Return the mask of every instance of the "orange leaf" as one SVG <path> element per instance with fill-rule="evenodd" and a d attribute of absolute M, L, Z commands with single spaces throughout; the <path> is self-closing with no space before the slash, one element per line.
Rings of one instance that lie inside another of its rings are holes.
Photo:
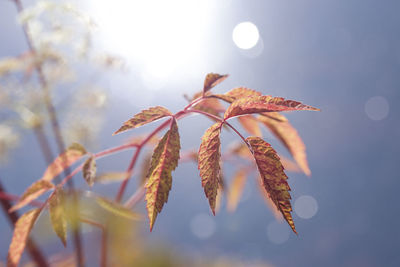
<path fill-rule="evenodd" d="M 34 224 L 42 210 L 41 207 L 37 209 L 31 210 L 22 215 L 18 220 L 15 225 L 13 236 L 10 245 L 8 253 L 7 264 L 8 267 L 17 267 L 20 260 L 22 254 L 25 248 L 29 234 L 32 229 Z"/>
<path fill-rule="evenodd" d="M 232 212 L 236 210 L 237 206 L 242 195 L 246 180 L 247 180 L 247 174 L 245 170 L 243 169 L 239 169 L 235 174 L 235 175 L 231 184 L 229 188 L 227 199 L 227 208 L 229 212 Z"/>
<path fill-rule="evenodd" d="M 86 154 L 86 151 L 83 146 L 77 143 L 73 143 L 70 147 L 68 147 L 66 151 L 59 155 L 47 168 L 41 179 L 43 180 L 50 181 L 55 177 L 60 174 L 63 170 L 71 165 L 78 160 L 85 154 Z"/>
<path fill-rule="evenodd" d="M 83 166 L 82 173 L 85 180 L 90 187 L 92 187 L 94 183 L 96 176 L 96 170 L 97 170 L 96 166 L 95 157 L 94 156 L 90 156 L 85 162 Z"/>
<path fill-rule="evenodd" d="M 285 170 L 291 172 L 301 173 L 302 171 L 296 163 L 297 162 L 292 161 L 292 160 L 281 155 L 277 155 L 280 157 L 280 160 Z"/>
<path fill-rule="evenodd" d="M 171 172 L 177 167 L 179 159 L 180 139 L 176 120 L 173 118 L 170 129 L 163 137 L 158 144 L 153 153 L 149 171 L 147 176 L 146 191 L 147 210 L 150 222 L 150 230 L 151 232 L 157 216 L 161 211 L 165 202 L 167 202 L 169 193 L 172 185 L 172 179 Z"/>
<path fill-rule="evenodd" d="M 51 182 L 44 180 L 39 180 L 34 183 L 26 190 L 18 201 L 8 212 L 12 212 L 21 208 L 25 206 L 31 202 L 33 200 L 37 198 L 44 193 L 53 188 L 54 188 L 54 186 Z"/>
<path fill-rule="evenodd" d="M 151 163 L 152 156 L 151 153 L 147 153 L 144 157 L 142 161 L 142 163 L 140 175 L 139 185 L 143 185 L 146 183 L 147 179 L 147 173 L 150 167 Z"/>
<path fill-rule="evenodd" d="M 253 156 L 250 151 L 247 145 L 242 142 L 238 143 L 236 143 L 230 148 L 229 153 L 243 158 L 252 160 L 253 158 Z"/>
<path fill-rule="evenodd" d="M 208 91 L 218 84 L 225 80 L 229 75 L 222 75 L 213 73 L 209 73 L 206 77 L 204 82 L 203 93 L 207 92 Z"/>
<path fill-rule="evenodd" d="M 121 132 L 131 129 L 136 128 L 157 120 L 167 116 L 172 116 L 171 112 L 165 108 L 160 106 L 155 106 L 157 107 L 152 107 L 146 110 L 144 110 L 137 114 L 131 119 L 125 122 L 124 122 L 123 126 L 118 129 L 113 135 L 115 135 Z"/>
<path fill-rule="evenodd" d="M 258 185 L 259 191 L 261 194 L 267 206 L 272 212 L 274 216 L 278 221 L 282 221 L 283 219 L 283 217 L 280 211 L 281 210 L 278 210 L 274 203 L 269 196 L 265 189 L 264 184 L 263 186 L 263 181 L 261 177 L 259 177 L 258 180 Z"/>
<path fill-rule="evenodd" d="M 290 201 L 291 197 L 289 192 L 290 188 L 287 182 L 287 177 L 284 171 L 284 169 L 276 152 L 267 142 L 258 137 L 248 137 L 246 140 L 250 145 L 253 151 L 252 152 L 256 161 L 263 183 L 265 189 L 273 202 L 295 233 L 297 234 L 291 214 L 292 209 Z"/>
<path fill-rule="evenodd" d="M 57 188 L 52 196 L 50 197 L 49 202 L 49 209 L 50 217 L 52 225 L 54 231 L 60 239 L 64 246 L 66 246 L 67 228 L 67 223 L 64 204 L 64 199 L 63 192 L 61 188 L 59 189 Z"/>
<path fill-rule="evenodd" d="M 204 189 L 205 194 L 209 201 L 210 206 L 213 213 L 215 215 L 216 198 L 217 194 L 218 186 L 222 178 L 221 179 L 220 157 L 221 157 L 220 150 L 220 141 L 221 123 L 216 123 L 206 130 L 203 136 L 198 155 L 198 168 L 200 171 L 200 176 L 202 180 L 202 185 Z"/>
<path fill-rule="evenodd" d="M 224 94 L 215 94 L 214 96 L 225 101 L 229 103 L 231 103 L 240 98 L 254 96 L 259 96 L 263 95 L 259 92 L 245 87 L 237 87 L 239 88 L 235 88 L 229 91 Z"/>
<path fill-rule="evenodd" d="M 232 117 L 249 114 L 256 113 L 276 111 L 281 111 L 304 110 L 319 110 L 319 109 L 306 105 L 296 101 L 290 100 L 285 100 L 284 98 L 267 96 L 254 96 L 248 97 L 240 98 L 234 101 L 225 112 L 224 117 L 225 120 Z"/>
<path fill-rule="evenodd" d="M 272 117 L 266 116 L 259 116 L 258 118 L 264 125 L 270 129 L 272 133 L 276 136 L 289 151 L 301 169 L 305 174 L 309 176 L 311 172 L 308 166 L 304 143 L 296 130 L 288 121 L 278 121 Z M 270 115 L 274 116 L 278 113 L 271 112 Z M 284 115 L 279 114 L 280 117 Z"/>
<path fill-rule="evenodd" d="M 125 172 L 106 172 L 108 173 L 103 173 L 97 176 L 96 175 L 95 181 L 96 183 L 100 183 L 105 184 L 115 182 L 119 182 L 125 179 L 126 179 L 127 173 Z"/>
<path fill-rule="evenodd" d="M 239 122 L 246 131 L 250 134 L 255 136 L 259 136 L 261 137 L 262 135 L 258 122 L 252 115 L 249 115 L 245 116 L 238 117 Z"/>
<path fill-rule="evenodd" d="M 142 220 L 142 216 L 138 215 L 140 214 L 135 213 L 130 209 L 118 203 L 103 197 L 96 197 L 96 202 L 104 209 L 118 216 L 126 218 L 132 220 Z"/>

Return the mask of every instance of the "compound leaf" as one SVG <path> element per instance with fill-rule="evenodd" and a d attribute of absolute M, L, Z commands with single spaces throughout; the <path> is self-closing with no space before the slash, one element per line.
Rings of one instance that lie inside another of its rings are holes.
<path fill-rule="evenodd" d="M 287 182 L 287 177 L 284 171 L 284 169 L 276 152 L 267 142 L 258 137 L 248 137 L 246 140 L 250 145 L 262 179 L 264 187 L 272 201 L 288 223 L 292 230 L 297 234 L 291 214 L 292 209 L 290 201 L 291 197 L 289 192 L 290 188 Z"/>
<path fill-rule="evenodd" d="M 309 169 L 305 150 L 307 150 L 301 138 L 295 128 L 287 121 L 278 120 L 273 117 L 277 114 L 281 117 L 282 115 L 278 113 L 271 112 L 268 116 L 259 116 L 258 118 L 264 125 L 270 129 L 272 133 L 276 136 L 289 151 L 301 169 L 308 177 L 311 173 L 310 169 Z"/>
<path fill-rule="evenodd" d="M 149 171 L 147 176 L 146 191 L 147 210 L 150 223 L 150 232 L 154 225 L 157 216 L 161 211 L 165 202 L 167 202 L 169 193 L 172 185 L 172 179 L 171 172 L 177 167 L 179 159 L 180 139 L 176 120 L 172 119 L 170 130 L 166 132 L 166 133 L 160 141 L 154 151 L 152 157 Z"/>
<path fill-rule="evenodd" d="M 252 96 L 240 98 L 234 101 L 228 108 L 225 112 L 224 117 L 225 120 L 232 117 L 249 114 L 256 113 L 278 111 L 282 111 L 305 110 L 312 110 L 316 111 L 320 109 L 318 109 L 301 103 L 296 101 L 290 100 L 286 100 L 280 97 L 262 96 Z"/>
<path fill-rule="evenodd" d="M 67 223 L 64 202 L 64 197 L 63 192 L 61 188 L 59 189 L 57 188 L 52 196 L 50 197 L 49 202 L 49 209 L 50 217 L 52 225 L 54 231 L 60 239 L 64 246 L 66 246 L 67 228 Z"/>
<path fill-rule="evenodd" d="M 165 108 L 160 106 L 155 106 L 157 107 L 152 107 L 148 109 L 144 110 L 137 114 L 131 119 L 125 122 L 124 123 L 113 135 L 115 135 L 121 132 L 131 129 L 139 127 L 159 119 L 164 118 L 162 117 L 172 116 L 171 112 Z"/>
<path fill-rule="evenodd" d="M 221 123 L 216 123 L 207 129 L 203 136 L 198 155 L 198 168 L 200 172 L 200 176 L 202 180 L 202 185 L 204 189 L 205 194 L 209 201 L 210 207 L 215 216 L 216 199 L 218 188 L 222 178 L 221 177 L 220 159 L 221 155 L 220 148 L 220 141 Z"/>
<path fill-rule="evenodd" d="M 90 187 L 92 187 L 96 178 L 96 170 L 97 170 L 95 158 L 94 156 L 90 156 L 85 162 L 83 166 L 82 173 L 85 180 Z"/>
<path fill-rule="evenodd" d="M 22 215 L 17 221 L 15 225 L 13 236 L 9 248 L 7 262 L 7 267 L 17 267 L 20 260 L 22 254 L 24 250 L 30 233 L 42 209 L 38 207 L 38 209 L 31 210 Z"/>
<path fill-rule="evenodd" d="M 229 91 L 224 94 L 216 94 L 214 95 L 215 97 L 223 100 L 229 103 L 231 103 L 240 98 L 247 97 L 255 96 L 259 96 L 263 95 L 259 92 L 245 87 L 238 87 Z"/>
<path fill-rule="evenodd" d="M 39 180 L 32 184 L 23 194 L 19 200 L 8 212 L 12 212 L 21 208 L 25 206 L 35 199 L 37 198 L 44 193 L 53 188 L 54 188 L 54 185 L 49 181 L 43 180 Z"/>
<path fill-rule="evenodd" d="M 218 84 L 225 80 L 229 75 L 225 74 L 226 75 L 222 75 L 214 73 L 208 73 L 206 77 L 204 82 L 203 93 L 205 93 L 211 89 Z"/>
<path fill-rule="evenodd" d="M 82 156 L 86 154 L 86 152 L 85 148 L 81 145 L 77 143 L 74 143 L 66 149 L 66 151 L 59 155 L 47 168 L 42 178 L 40 179 L 50 181 L 55 177 L 60 174 L 63 170 L 71 165 L 81 158 Z"/>

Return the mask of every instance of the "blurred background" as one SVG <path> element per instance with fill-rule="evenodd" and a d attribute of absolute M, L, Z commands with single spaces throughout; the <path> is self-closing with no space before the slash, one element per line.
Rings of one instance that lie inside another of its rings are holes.
<path fill-rule="evenodd" d="M 286 114 L 304 141 L 312 174 L 310 178 L 300 173 L 288 173 L 292 194 L 293 217 L 299 236 L 293 234 L 287 224 L 276 220 L 259 194 L 254 177 L 250 177 L 235 213 L 227 212 L 224 200 L 220 212 L 214 217 L 209 209 L 195 163 L 182 163 L 173 173 L 173 183 L 168 202 L 157 219 L 153 232 L 149 234 L 147 221 L 137 225 L 144 246 L 167 248 L 171 255 L 183 255 L 191 259 L 229 259 L 250 266 L 261 262 L 275 266 L 400 266 L 400 217 L 398 204 L 400 135 L 399 108 L 395 105 L 400 99 L 400 31 L 400 1 L 352 0 L 326 1 L 309 0 L 289 1 L 241 1 L 237 0 L 169 1 L 71 1 L 76 10 L 62 1 L 22 1 L 27 11 L 18 18 L 14 1 L 0 0 L 0 76 L 0 153 L 2 157 L 0 180 L 9 192 L 18 195 L 43 174 L 46 164 L 31 128 L 31 110 L 42 110 L 35 98 L 38 94 L 35 76 L 29 72 L 9 74 L 1 71 L 12 65 L 16 71 L 20 70 L 10 57 L 29 58 L 28 48 L 20 23 L 30 23 L 30 33 L 37 47 L 43 48 L 54 102 L 66 142 L 78 141 L 94 152 L 120 144 L 135 135 L 151 132 L 156 123 L 115 136 L 110 136 L 125 121 L 141 110 L 151 106 L 161 105 L 175 113 L 187 104 L 184 94 L 190 97 L 202 89 L 204 77 L 210 72 L 231 74 L 228 79 L 212 90 L 221 94 L 235 87 L 244 86 L 272 95 L 296 100 L 320 108 L 321 112 L 295 112 Z M 182 150 L 197 150 L 203 133 L 213 122 L 205 118 L 195 116 L 179 121 Z M 129 150 L 98 162 L 99 171 L 123 171 L 129 163 L 132 154 Z M 47 223 L 40 220 L 34 235 L 49 255 L 62 249 L 62 244 L 54 238 L 37 234 Z M 5 261 L 12 233 L 5 216 L 1 215 L 0 261 Z M 119 184 L 96 185 L 90 190 L 78 174 L 74 179 L 80 188 L 114 196 Z M 96 231 L 85 227 L 85 250 L 96 252 Z M 262 135 L 283 155 L 288 156 L 286 150 L 265 128 Z M 231 131 L 223 131 L 222 150 L 228 148 L 230 143 L 239 140 Z M 233 175 L 236 166 L 226 163 L 223 170 L 227 178 Z M 135 191 L 137 184 L 134 180 L 129 184 L 126 199 Z M 51 140 L 51 146 L 56 152 L 56 144 Z M 138 210 L 145 211 L 143 202 Z"/>

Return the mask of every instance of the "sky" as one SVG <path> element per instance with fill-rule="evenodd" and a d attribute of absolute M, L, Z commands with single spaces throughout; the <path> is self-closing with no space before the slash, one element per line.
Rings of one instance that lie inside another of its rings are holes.
<path fill-rule="evenodd" d="M 111 51 L 125 59 L 128 70 L 122 73 L 105 74 L 96 79 L 111 94 L 106 119 L 99 135 L 99 147 L 104 148 L 117 145 L 135 132 L 114 137 L 110 135 L 126 120 L 139 111 L 150 106 L 163 105 L 175 113 L 187 103 L 183 95 L 192 95 L 201 89 L 205 75 L 209 72 L 227 73 L 231 76 L 215 89 L 220 94 L 238 86 L 245 86 L 259 91 L 265 94 L 293 99 L 320 108 L 321 112 L 291 112 L 288 117 L 305 142 L 312 175 L 311 179 L 300 173 L 288 173 L 292 194 L 293 216 L 299 236 L 292 233 L 287 225 L 278 223 L 259 195 L 252 178 L 246 186 L 244 198 L 233 215 L 223 209 L 216 217 L 212 216 L 202 190 L 196 164 L 182 163 L 173 174 L 173 187 L 168 201 L 158 218 L 153 232 L 148 234 L 148 243 L 160 241 L 178 251 L 185 251 L 188 255 L 214 257 L 224 255 L 249 261 L 262 260 L 277 266 L 399 266 L 400 218 L 397 195 L 400 184 L 398 170 L 400 142 L 399 108 L 396 104 L 400 98 L 400 22 L 398 1 L 349 0 L 329 1 L 308 0 L 290 1 L 245 1 L 226 0 L 216 3 L 209 1 L 158 1 L 133 1 L 132 5 L 119 1 L 80 1 L 80 8 L 98 24 L 93 41 L 98 48 Z M 41 159 L 34 160 L 37 147 L 32 134 L 23 134 L 21 145 L 12 153 L 8 164 L 0 167 L 2 181 L 12 193 L 21 193 L 45 167 Z M 21 54 L 26 48 L 21 30 L 15 20 L 16 10 L 10 1 L 0 1 L 0 58 Z M 178 122 L 183 147 L 187 149 L 198 148 L 203 132 L 212 124 L 209 120 L 195 116 Z M 131 156 L 127 153 L 116 159 L 110 159 L 107 166 L 124 169 Z M 253 28 L 245 28 L 243 45 L 239 41 L 233 35 L 236 26 L 243 22 L 250 22 Z M 0 260 L 4 260 L 11 233 L 7 233 L 0 243 Z M 279 151 L 285 150 L 273 136 L 265 131 L 264 136 Z M 238 139 L 230 132 L 223 132 L 223 147 Z M 225 172 L 232 176 L 234 166 L 226 165 Z M 113 194 L 117 187 L 99 188 Z M 256 43 L 251 49 L 243 49 L 239 46 L 251 46 L 252 37 Z M 5 228 L 5 217 L 0 217 L 0 227 Z M 148 131 L 156 126 L 150 125 L 144 129 Z M 30 167 L 21 169 L 21 163 Z M 35 1 L 27 1 L 27 7 Z"/>

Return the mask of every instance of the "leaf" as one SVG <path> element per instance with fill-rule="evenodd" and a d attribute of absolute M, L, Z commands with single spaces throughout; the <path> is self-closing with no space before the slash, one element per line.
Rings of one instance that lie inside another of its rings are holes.
<path fill-rule="evenodd" d="M 246 180 L 247 180 L 247 174 L 245 170 L 243 169 L 239 169 L 236 173 L 230 186 L 229 189 L 227 197 L 227 209 L 230 213 L 236 210 L 238 204 L 243 192 Z"/>
<path fill-rule="evenodd" d="M 127 173 L 125 172 L 109 172 L 101 174 L 97 176 L 96 175 L 95 181 L 96 183 L 100 183 L 104 184 L 114 182 L 118 182 L 123 180 L 126 179 Z"/>
<path fill-rule="evenodd" d="M 22 254 L 24 250 L 30 233 L 32 229 L 34 224 L 38 217 L 42 209 L 38 207 L 38 209 L 31 210 L 22 215 L 17 221 L 15 225 L 14 230 L 13 236 L 9 248 L 7 262 L 7 267 L 17 267 L 20 260 Z"/>
<path fill-rule="evenodd" d="M 41 195 L 51 189 L 55 187 L 54 186 L 51 182 L 44 180 L 39 180 L 34 183 L 26 190 L 18 201 L 9 211 L 9 212 L 13 212 L 25 206 L 31 202 L 32 200 L 36 199 Z"/>
<path fill-rule="evenodd" d="M 141 185 L 141 186 L 145 184 L 147 180 L 147 177 L 148 171 L 150 168 L 151 163 L 152 155 L 151 153 L 147 153 L 144 157 L 142 161 L 142 163 L 140 175 L 139 185 Z"/>
<path fill-rule="evenodd" d="M 63 170 L 71 165 L 81 158 L 82 156 L 86 154 L 86 152 L 85 148 L 81 145 L 77 143 L 73 143 L 71 146 L 66 149 L 66 151 L 59 155 L 47 168 L 42 178 L 41 179 L 43 180 L 50 181 L 55 177 L 59 175 Z"/>
<path fill-rule="evenodd" d="M 285 170 L 291 172 L 301 173 L 302 171 L 296 163 L 297 162 L 292 161 L 292 160 L 281 155 L 277 155 L 280 157 L 280 160 Z"/>
<path fill-rule="evenodd" d="M 198 168 L 200 172 L 200 176 L 202 180 L 202 186 L 204 189 L 205 194 L 209 201 L 210 207 L 214 215 L 215 215 L 216 198 L 219 185 L 221 181 L 221 175 L 220 160 L 221 156 L 220 147 L 220 141 L 221 123 L 216 123 L 207 129 L 203 136 L 198 155 Z"/>
<path fill-rule="evenodd" d="M 218 116 L 220 116 L 221 111 L 225 110 L 224 109 L 224 107 L 217 98 L 207 98 L 192 107 L 192 109 L 204 111 L 211 114 Z M 200 93 L 196 93 L 190 101 L 192 101 L 202 96 L 202 92 L 198 92 Z M 208 96 L 211 94 L 207 93 L 204 95 Z"/>
<path fill-rule="evenodd" d="M 52 225 L 54 231 L 60 239 L 64 246 L 65 248 L 66 246 L 67 228 L 67 223 L 64 203 L 64 199 L 63 192 L 61 188 L 57 188 L 54 193 L 49 199 L 49 209 L 50 217 Z"/>
<path fill-rule="evenodd" d="M 245 116 L 238 117 L 239 122 L 246 131 L 250 134 L 255 136 L 259 136 L 261 137 L 262 135 L 257 119 L 255 118 L 251 115 L 249 115 Z"/>
<path fill-rule="evenodd" d="M 232 117 L 249 114 L 256 113 L 276 111 L 281 111 L 304 110 L 312 110 L 316 111 L 320 109 L 318 109 L 301 103 L 296 101 L 290 100 L 286 100 L 280 97 L 262 96 L 254 96 L 248 97 L 240 98 L 234 101 L 228 108 L 225 112 L 224 117 L 225 120 Z"/>
<path fill-rule="evenodd" d="M 311 172 L 308 166 L 308 164 L 305 150 L 307 150 L 301 138 L 295 128 L 287 121 L 279 121 L 275 119 L 268 116 L 259 116 L 258 118 L 264 125 L 270 129 L 272 133 L 276 136 L 289 151 L 301 169 L 306 175 L 310 176 Z M 278 113 L 273 113 L 272 112 L 273 116 Z M 280 117 L 284 115 L 279 114 Z"/>
<path fill-rule="evenodd" d="M 95 157 L 92 155 L 86 160 L 83 166 L 82 172 L 85 180 L 90 187 L 92 187 L 94 183 L 96 176 L 96 172 L 97 168 L 96 166 Z"/>
<path fill-rule="evenodd" d="M 272 201 L 288 223 L 292 230 L 297 234 L 291 214 L 292 209 L 290 201 L 291 197 L 289 192 L 290 188 L 287 182 L 287 177 L 284 171 L 284 169 L 276 152 L 267 142 L 258 137 L 248 137 L 246 140 L 250 145 L 253 151 L 252 152 L 256 161 L 263 183 L 264 187 Z"/>
<path fill-rule="evenodd" d="M 106 210 L 118 216 L 133 220 L 141 220 L 142 218 L 140 215 L 135 213 L 131 210 L 120 204 L 106 198 L 102 197 L 97 197 L 96 200 L 99 205 Z"/>
<path fill-rule="evenodd" d="M 139 127 L 165 117 L 174 115 L 171 112 L 165 108 L 160 106 L 155 106 L 157 107 L 152 107 L 148 109 L 144 110 L 137 114 L 131 119 L 125 122 L 124 122 L 123 126 L 118 129 L 113 135 L 115 135 L 121 132 L 131 129 Z"/>
<path fill-rule="evenodd" d="M 146 191 L 146 196 L 148 216 L 150 221 L 150 232 L 154 225 L 157 216 L 161 211 L 165 202 L 167 202 L 169 193 L 172 185 L 172 179 L 171 172 L 177 167 L 179 159 L 180 139 L 176 120 L 172 119 L 170 130 L 166 132 L 166 133 L 160 141 L 153 153 L 149 171 L 147 176 Z"/>
<path fill-rule="evenodd" d="M 232 147 L 229 150 L 229 154 L 232 154 L 244 158 L 242 159 L 253 160 L 253 156 L 250 151 L 247 145 L 242 142 L 238 143 L 234 143 Z"/>
<path fill-rule="evenodd" d="M 245 87 L 237 87 L 239 88 L 235 88 L 229 91 L 224 94 L 215 94 L 214 96 L 225 101 L 229 103 L 231 103 L 240 98 L 255 96 L 259 96 L 263 95 L 259 92 Z"/>
<path fill-rule="evenodd" d="M 278 221 L 282 221 L 283 219 L 283 217 L 280 211 L 281 210 L 278 210 L 274 203 L 269 196 L 266 190 L 265 189 L 262 178 L 259 176 L 257 184 L 258 184 L 259 191 L 264 200 L 264 201 L 267 206 L 272 212 L 274 216 Z"/>
<path fill-rule="evenodd" d="M 229 75 L 222 75 L 213 73 L 209 73 L 206 77 L 204 82 L 203 93 L 207 92 L 208 91 L 218 84 L 225 80 Z"/>

